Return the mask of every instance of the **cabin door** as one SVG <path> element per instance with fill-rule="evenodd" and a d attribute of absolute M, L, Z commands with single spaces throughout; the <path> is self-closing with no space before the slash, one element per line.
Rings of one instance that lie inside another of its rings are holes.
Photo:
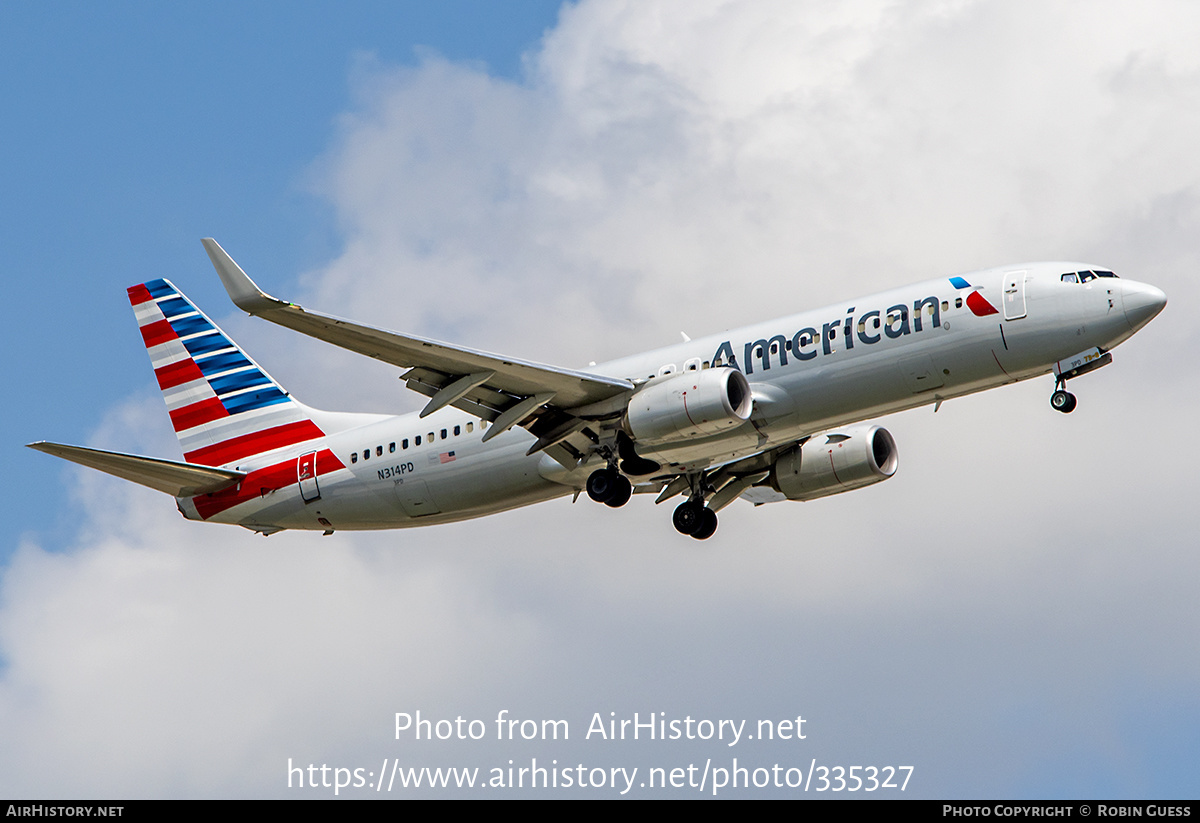
<path fill-rule="evenodd" d="M 1026 298 L 1025 291 L 1026 271 L 1006 273 L 1003 283 L 1002 297 L 1005 320 L 1014 320 L 1026 317 Z"/>

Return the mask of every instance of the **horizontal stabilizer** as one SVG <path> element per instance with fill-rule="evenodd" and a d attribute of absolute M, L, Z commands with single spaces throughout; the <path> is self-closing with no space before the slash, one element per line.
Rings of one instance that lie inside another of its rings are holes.
<path fill-rule="evenodd" d="M 245 477 L 245 473 L 194 464 L 40 441 L 26 445 L 33 449 L 65 459 L 177 497 L 188 497 L 215 492 L 235 484 Z"/>

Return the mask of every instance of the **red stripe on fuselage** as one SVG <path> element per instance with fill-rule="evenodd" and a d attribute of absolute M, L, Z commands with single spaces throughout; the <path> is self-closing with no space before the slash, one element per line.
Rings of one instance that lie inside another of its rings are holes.
<path fill-rule="evenodd" d="M 169 412 L 175 431 L 180 432 L 229 415 L 219 398 L 212 397 Z"/>
<path fill-rule="evenodd" d="M 140 331 L 143 337 L 146 347 L 149 348 L 167 341 L 177 339 L 177 336 L 168 321 L 164 320 L 153 322 L 140 327 Z"/>
<path fill-rule="evenodd" d="M 128 287 L 127 291 L 132 307 L 153 300 L 152 296 L 144 284 Z"/>
<path fill-rule="evenodd" d="M 161 367 L 155 370 L 155 375 L 161 389 L 166 390 L 182 384 L 204 378 L 203 374 L 195 362 L 190 357 Z"/>
<path fill-rule="evenodd" d="M 323 432 L 310 420 L 301 420 L 234 438 L 187 453 L 184 458 L 189 462 L 212 466 L 220 466 L 250 456 L 324 436 Z"/>
<path fill-rule="evenodd" d="M 197 510 L 202 519 L 208 519 L 221 512 L 248 501 L 289 486 L 298 484 L 297 456 L 281 462 L 249 473 L 239 485 L 221 491 L 192 498 Z M 344 464 L 327 448 L 316 453 L 314 472 L 318 477 L 344 468 Z"/>

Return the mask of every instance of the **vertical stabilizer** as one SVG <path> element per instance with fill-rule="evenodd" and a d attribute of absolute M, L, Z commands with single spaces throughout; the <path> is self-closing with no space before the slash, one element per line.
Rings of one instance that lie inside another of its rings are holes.
<path fill-rule="evenodd" d="M 169 281 L 160 279 L 128 288 L 128 294 L 184 456 L 187 462 L 211 466 L 231 466 L 247 458 L 324 437 L 304 405 L 297 402 Z"/>

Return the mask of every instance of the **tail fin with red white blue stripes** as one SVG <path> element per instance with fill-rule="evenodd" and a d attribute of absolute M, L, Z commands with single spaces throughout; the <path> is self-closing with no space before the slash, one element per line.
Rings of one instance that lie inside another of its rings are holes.
<path fill-rule="evenodd" d="M 250 457 L 323 437 L 323 430 L 314 422 L 309 409 L 296 401 L 169 281 L 160 279 L 128 288 L 128 294 L 184 456 L 187 462 L 210 466 L 229 466 Z"/>

